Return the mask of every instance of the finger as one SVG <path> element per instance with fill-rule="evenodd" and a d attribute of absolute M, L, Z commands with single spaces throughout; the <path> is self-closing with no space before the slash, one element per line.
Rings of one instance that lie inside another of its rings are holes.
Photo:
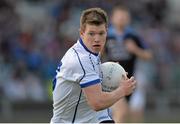
<path fill-rule="evenodd" d="M 136 82 L 135 80 L 132 84 L 133 89 L 137 88 L 136 87 Z"/>
<path fill-rule="evenodd" d="M 134 87 L 136 87 L 136 81 L 132 81 L 134 82 L 131 82 L 131 86 Z"/>
<path fill-rule="evenodd" d="M 133 76 L 129 79 L 131 82 L 135 81 L 135 78 Z"/>
<path fill-rule="evenodd" d="M 133 83 L 136 87 L 137 84 L 137 81 L 135 80 L 134 79 Z"/>

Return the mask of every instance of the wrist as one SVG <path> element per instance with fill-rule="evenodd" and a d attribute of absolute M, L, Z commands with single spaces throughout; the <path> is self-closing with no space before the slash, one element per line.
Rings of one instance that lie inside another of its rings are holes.
<path fill-rule="evenodd" d="M 123 97 L 126 96 L 125 91 L 123 88 L 124 87 L 120 87 L 114 91 L 113 92 L 114 95 L 118 100 Z"/>
<path fill-rule="evenodd" d="M 126 96 L 125 89 L 124 91 L 123 87 L 120 87 L 120 90 L 122 97 Z"/>

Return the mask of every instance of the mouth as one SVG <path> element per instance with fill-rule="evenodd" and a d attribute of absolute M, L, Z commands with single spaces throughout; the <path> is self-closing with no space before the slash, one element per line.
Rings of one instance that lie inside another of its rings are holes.
<path fill-rule="evenodd" d="M 92 46 L 97 48 L 101 47 L 101 45 L 94 45 Z"/>

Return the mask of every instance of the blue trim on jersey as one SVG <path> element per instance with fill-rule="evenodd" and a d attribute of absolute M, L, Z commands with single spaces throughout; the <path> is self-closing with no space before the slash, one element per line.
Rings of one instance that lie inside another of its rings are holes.
<path fill-rule="evenodd" d="M 62 65 L 62 64 L 61 60 L 57 68 L 55 78 L 54 76 L 52 89 L 54 92 L 54 90 L 56 86 L 57 79 L 56 78 L 57 72 L 60 72 L 60 69 Z"/>
<path fill-rule="evenodd" d="M 83 84 L 80 84 L 81 88 L 83 88 L 93 85 L 100 83 L 101 83 L 101 80 L 99 79 L 95 79 L 97 80 L 90 81 Z"/>
<path fill-rule="evenodd" d="M 91 55 L 92 54 L 89 54 L 89 58 L 95 72 L 95 67 L 92 60 Z"/>
<path fill-rule="evenodd" d="M 57 81 L 56 76 L 53 81 L 53 85 L 52 90 L 54 91 L 56 84 Z"/>
<path fill-rule="evenodd" d="M 98 53 L 94 53 L 87 48 L 83 42 L 81 38 L 79 40 L 81 45 L 83 46 L 85 50 L 96 56 L 100 55 Z"/>

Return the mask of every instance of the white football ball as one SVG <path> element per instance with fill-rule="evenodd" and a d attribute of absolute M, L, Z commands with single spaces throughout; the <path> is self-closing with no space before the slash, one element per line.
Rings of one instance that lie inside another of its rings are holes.
<path fill-rule="evenodd" d="M 102 90 L 108 92 L 110 92 L 114 90 L 118 87 L 120 83 L 123 79 L 123 74 L 124 76 L 126 75 L 126 71 L 125 70 L 120 64 L 113 62 L 106 62 L 101 64 L 102 78 Z"/>

